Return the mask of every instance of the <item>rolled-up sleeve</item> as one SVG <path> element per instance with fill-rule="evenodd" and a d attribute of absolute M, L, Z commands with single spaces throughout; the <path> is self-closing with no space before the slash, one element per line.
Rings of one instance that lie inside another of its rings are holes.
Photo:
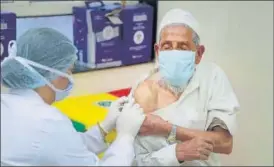
<path fill-rule="evenodd" d="M 208 117 L 206 127 L 207 130 L 212 124 L 214 120 L 216 124 L 216 122 L 221 125 L 224 123 L 227 130 L 233 135 L 235 134 L 237 127 L 237 125 L 236 116 L 240 106 L 238 100 L 230 83 L 227 77 L 223 71 L 218 67 L 215 70 L 215 71 L 210 89 L 210 93 L 208 107 Z"/>
<path fill-rule="evenodd" d="M 152 152 L 147 152 L 145 148 L 142 145 L 135 143 L 135 151 L 136 155 L 135 160 L 135 164 L 133 165 L 142 166 L 180 166 L 180 164 L 176 156 L 176 144 L 170 145 L 167 146 L 162 148 L 159 150 Z"/>
<path fill-rule="evenodd" d="M 219 110 L 213 110 L 211 111 L 210 112 L 207 120 L 207 124 L 206 129 L 211 129 L 210 127 L 214 128 L 212 127 L 220 126 L 220 127 L 229 131 L 231 135 L 234 135 L 236 132 L 237 128 L 236 113 L 230 115 L 223 111 Z M 222 125 L 225 124 L 225 126 Z M 214 121 L 215 120 L 217 121 Z"/>

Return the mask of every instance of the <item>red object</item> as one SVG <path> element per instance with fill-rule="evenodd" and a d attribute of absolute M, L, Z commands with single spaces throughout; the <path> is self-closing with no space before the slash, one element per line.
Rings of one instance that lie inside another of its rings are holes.
<path fill-rule="evenodd" d="M 126 96 L 130 93 L 131 88 L 126 88 L 124 89 L 116 90 L 109 92 L 108 93 L 115 96 L 119 97 Z"/>

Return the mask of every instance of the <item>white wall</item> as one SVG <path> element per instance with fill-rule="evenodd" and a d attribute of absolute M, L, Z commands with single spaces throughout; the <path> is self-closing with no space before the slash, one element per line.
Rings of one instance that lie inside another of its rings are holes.
<path fill-rule="evenodd" d="M 161 1 L 159 4 L 159 19 L 158 24 L 163 16 L 169 9 L 177 7 L 190 11 L 199 21 L 203 31 L 201 37 L 202 42 L 206 47 L 205 59 L 214 61 L 224 69 L 230 79 L 239 99 L 241 105 L 241 109 L 239 117 L 239 130 L 235 139 L 235 147 L 232 155 L 223 159 L 224 165 L 269 165 L 273 166 L 273 2 L 267 1 L 246 1 L 242 2 L 216 1 L 207 1 L 203 2 L 193 1 Z"/>

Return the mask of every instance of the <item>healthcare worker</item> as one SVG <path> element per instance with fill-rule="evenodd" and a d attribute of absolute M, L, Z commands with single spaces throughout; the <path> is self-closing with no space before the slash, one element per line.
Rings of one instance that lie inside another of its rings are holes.
<path fill-rule="evenodd" d="M 30 29 L 20 37 L 17 44 L 12 41 L 9 46 L 9 57 L 5 59 L 1 64 L 1 76 L 2 84 L 10 89 L 10 92 L 6 94 L 1 94 L 1 165 L 10 166 L 38 166 L 55 165 L 66 166 L 70 165 L 75 166 L 110 166 L 114 165 L 127 166 L 131 164 L 134 157 L 133 141 L 144 119 L 142 111 L 132 100 L 125 98 L 121 98 L 112 104 L 105 120 L 90 129 L 85 133 L 79 133 L 74 129 L 70 120 L 57 109 L 50 105 L 53 103 L 62 100 L 68 96 L 73 86 L 73 79 L 71 75 L 71 71 L 76 60 L 76 50 L 71 41 L 61 33 L 49 28 Z M 109 131 L 116 127 L 117 131 L 117 138 L 107 150 L 107 145 L 104 141 L 104 135 Z M 97 154 L 106 150 L 105 155 L 102 160 L 98 160 Z M 119 110 L 122 104 L 124 106 L 121 112 Z"/>

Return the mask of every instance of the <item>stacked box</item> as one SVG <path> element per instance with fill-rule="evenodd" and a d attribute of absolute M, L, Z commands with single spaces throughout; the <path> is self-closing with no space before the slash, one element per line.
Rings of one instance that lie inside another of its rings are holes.
<path fill-rule="evenodd" d="M 1 27 L 0 32 L 1 30 L 0 37 L 0 45 L 1 59 L 1 63 L 3 59 L 8 56 L 8 46 L 10 41 L 15 40 L 16 40 L 16 14 L 11 12 L 2 12 L 1 10 Z"/>
<path fill-rule="evenodd" d="M 111 4 L 98 7 L 94 7 L 90 8 L 86 7 L 73 7 L 74 23 L 74 43 L 78 50 L 79 63 L 89 68 L 103 68 L 107 67 L 120 66 L 122 65 L 121 58 L 121 47 L 122 43 L 121 34 L 121 22 L 116 23 L 112 21 L 110 17 L 105 15 L 109 13 L 116 9 L 122 7 L 118 4 Z M 119 21 L 119 14 L 112 17 L 117 17 Z"/>
<path fill-rule="evenodd" d="M 152 28 L 153 30 L 153 7 L 149 5 L 145 4 L 137 4 L 135 5 L 128 5 L 122 10 L 121 14 L 121 18 L 123 22 L 123 41 L 122 56 L 123 54 L 122 63 L 125 65 L 136 64 L 151 61 L 152 55 L 151 55 L 153 47 L 152 45 L 153 37 Z"/>

